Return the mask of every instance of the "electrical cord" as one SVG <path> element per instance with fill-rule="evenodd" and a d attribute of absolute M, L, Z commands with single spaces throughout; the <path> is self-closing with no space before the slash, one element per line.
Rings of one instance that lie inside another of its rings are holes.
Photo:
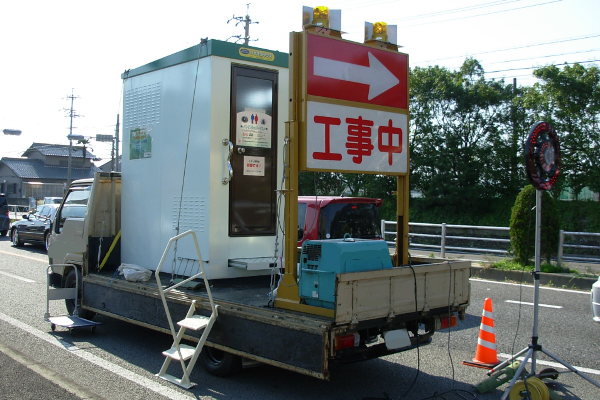
<path fill-rule="evenodd" d="M 399 400 L 403 399 L 410 393 L 414 386 L 417 381 L 420 374 L 420 359 L 419 336 L 418 332 L 419 330 L 419 324 L 420 320 L 417 321 L 416 338 L 417 362 L 417 372 L 412 382 L 408 388 L 398 399 Z M 404 268 L 409 267 L 413 274 L 414 287 L 415 305 L 415 312 L 418 316 L 418 306 L 417 285 L 416 274 L 413 266 L 412 265 L 412 259 L 410 253 L 408 254 L 409 260 L 409 264 L 399 266 L 400 268 Z M 383 398 L 364 397 L 360 400 L 391 400 L 390 396 L 385 392 L 383 392 Z"/>
<path fill-rule="evenodd" d="M 467 397 L 462 395 L 461 393 L 465 393 L 471 395 L 473 400 L 477 398 L 476 394 L 468 391 L 456 388 L 455 372 L 454 365 L 451 353 L 450 346 L 451 330 L 451 326 L 448 327 L 447 342 L 447 350 L 450 361 L 452 372 L 452 385 L 450 390 L 440 393 L 435 393 L 430 397 L 425 398 L 421 400 L 437 399 L 438 398 L 445 399 L 444 395 L 452 393 L 458 396 L 463 399 L 467 400 Z M 452 277 L 452 268 L 450 263 L 446 260 L 449 270 L 449 279 L 448 302 L 448 316 L 452 315 L 451 306 L 450 299 L 451 301 Z"/>
<path fill-rule="evenodd" d="M 308 231 L 311 231 L 314 226 L 314 224 L 316 220 L 317 212 L 316 213 L 318 202 L 318 195 L 315 195 L 315 211 L 311 225 Z M 280 278 L 280 279 L 277 286 L 282 285 L 286 287 L 293 287 L 298 285 L 299 284 L 298 280 L 294 283 L 295 284 L 289 285 L 284 282 L 282 278 Z M 313 180 L 315 187 L 315 194 L 316 192 L 316 182 L 315 175 L 313 175 Z"/>
<path fill-rule="evenodd" d="M 511 348 L 511 362 L 514 358 L 514 354 L 515 345 L 519 330 L 521 317 L 522 305 L 523 281 L 525 270 L 525 262 L 522 267 L 520 280 L 519 287 L 519 302 L 517 324 L 513 341 Z M 532 218 L 530 214 L 527 236 L 526 245 L 525 250 L 526 258 L 528 258 L 528 252 L 530 244 L 530 237 L 533 218 Z M 533 191 L 530 197 L 529 202 L 529 207 L 530 212 L 534 210 L 532 207 L 535 191 Z"/>
<path fill-rule="evenodd" d="M 185 153 L 180 195 L 176 228 L 176 235 L 180 235 L 180 227 L 181 215 L 185 182 L 189 149 L 194 108 L 195 104 L 195 96 L 197 88 L 197 84 L 199 73 L 199 65 L 203 47 L 206 47 L 206 39 L 201 39 L 198 48 L 197 62 L 192 96 L 192 100 L 189 119 L 186 147 Z M 172 263 L 170 284 L 173 284 L 176 270 L 176 262 L 178 246 L 178 239 L 175 243 Z"/>
<path fill-rule="evenodd" d="M 274 308 L 274 294 L 276 289 L 282 281 L 281 267 L 277 268 L 277 265 L 283 266 L 283 257 L 285 242 L 285 226 L 282 222 L 281 215 L 281 211 L 283 192 L 285 188 L 285 182 L 287 178 L 286 171 L 288 166 L 287 162 L 288 152 L 289 137 L 285 137 L 282 151 L 283 157 L 283 170 L 279 193 L 277 197 L 276 212 L 276 233 L 274 247 L 275 268 L 271 268 L 269 300 L 267 304 L 267 308 Z M 281 247 L 281 252 L 278 256 L 279 242 L 279 233 L 281 232 L 283 243 Z M 276 276 L 280 276 L 277 281 Z"/>
<path fill-rule="evenodd" d="M 517 324 L 513 341 L 511 349 L 511 356 L 510 360 L 513 361 L 515 353 L 514 354 L 515 345 L 519 330 L 521 317 L 522 303 L 522 299 L 523 279 L 525 271 L 525 262 L 522 267 L 520 280 L 519 287 L 519 300 L 518 315 Z M 528 252 L 530 243 L 530 239 L 531 229 L 533 219 L 530 215 L 529 221 L 525 251 L 526 256 L 528 259 Z M 531 400 L 530 393 L 527 382 L 528 377 L 526 376 L 523 380 L 525 388 L 527 399 Z M 536 191 L 533 191 L 530 197 L 529 206 L 530 213 L 536 208 L 532 207 L 533 199 Z"/>
<path fill-rule="evenodd" d="M 417 372 L 411 384 L 405 392 L 404 394 L 399 397 L 399 400 L 405 398 L 410 392 L 413 388 L 420 374 L 420 358 L 419 337 L 418 333 L 419 329 L 418 325 L 420 321 L 417 323 L 416 336 L 417 363 Z M 413 275 L 414 286 L 415 308 L 415 312 L 418 316 L 418 305 L 417 286 L 416 273 L 412 264 L 412 259 L 409 253 L 409 262 L 408 266 L 411 270 Z"/>
<path fill-rule="evenodd" d="M 470 398 L 465 395 L 471 395 L 470 399 L 474 400 L 477 399 L 477 394 L 466 390 L 458 389 L 455 386 L 456 382 L 455 377 L 455 370 L 450 348 L 451 326 L 448 330 L 447 350 L 452 370 L 452 388 L 449 390 L 441 393 L 435 392 L 432 396 L 420 399 L 422 400 L 445 399 L 444 395 L 452 394 L 456 395 L 463 399 L 467 400 Z M 418 334 L 418 325 L 417 328 L 417 373 L 410 386 L 398 399 L 399 400 L 406 398 L 413 388 L 420 374 L 420 356 Z M 413 266 L 412 265 L 412 259 L 409 252 L 409 265 L 399 267 L 404 268 L 409 267 L 413 274 L 415 302 L 415 310 L 418 315 L 417 299 L 418 301 L 416 274 Z M 452 289 L 452 268 L 450 263 L 446 262 L 449 269 L 448 304 L 448 315 L 452 315 L 451 302 L 450 304 Z M 391 400 L 390 396 L 385 392 L 383 392 L 383 398 L 374 398 L 368 397 L 360 399 L 362 400 Z"/>

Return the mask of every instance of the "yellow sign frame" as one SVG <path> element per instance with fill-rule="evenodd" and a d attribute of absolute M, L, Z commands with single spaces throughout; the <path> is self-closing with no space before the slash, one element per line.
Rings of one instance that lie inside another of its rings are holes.
<path fill-rule="evenodd" d="M 316 33 L 304 31 L 304 32 L 290 32 L 289 91 L 290 95 L 289 110 L 289 120 L 286 124 L 287 149 L 285 171 L 285 223 L 286 231 L 284 247 L 285 272 L 278 291 L 274 306 L 334 318 L 334 310 L 300 304 L 297 269 L 298 260 L 297 238 L 298 204 L 298 171 L 309 171 L 363 173 L 358 171 L 309 169 L 306 164 L 307 140 L 307 103 L 311 101 L 337 105 L 357 107 L 374 110 L 403 114 L 409 117 L 409 110 L 314 96 L 307 95 L 307 35 Z M 394 265 L 408 264 L 408 213 L 409 191 L 409 162 L 407 160 L 406 172 L 386 175 L 397 175 L 397 234 Z M 332 40 L 343 40 L 332 36 Z M 410 155 L 407 143 L 406 153 Z M 364 173 L 378 173 L 365 171 Z"/>

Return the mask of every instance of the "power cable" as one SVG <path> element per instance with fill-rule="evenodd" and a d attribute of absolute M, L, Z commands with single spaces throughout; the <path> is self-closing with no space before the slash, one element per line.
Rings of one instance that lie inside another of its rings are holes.
<path fill-rule="evenodd" d="M 433 24 L 437 24 L 445 22 L 453 22 L 459 20 L 497 14 L 507 12 L 529 8 L 565 1 L 563 0 L 554 0 L 548 2 L 532 5 L 503 10 L 487 13 L 468 16 L 460 17 L 452 19 L 433 21 L 419 24 L 409 25 L 404 26 L 401 28 L 407 28 L 426 25 Z"/>
<path fill-rule="evenodd" d="M 591 61 L 570 62 L 552 64 L 550 65 L 557 66 L 570 65 L 579 64 L 583 64 L 600 62 L 600 60 L 589 60 Z M 485 72 L 486 74 L 503 72 L 513 71 L 524 70 L 526 70 L 538 68 L 540 67 L 530 67 L 516 68 L 503 70 L 491 71 L 487 71 Z"/>
<path fill-rule="evenodd" d="M 445 399 L 444 395 L 452 393 L 456 395 L 465 400 L 468 398 L 460 393 L 464 393 L 470 395 L 473 400 L 477 398 L 476 394 L 468 391 L 456 388 L 455 370 L 450 348 L 451 328 L 450 323 L 448 329 L 447 342 L 447 351 L 449 358 L 452 371 L 452 386 L 450 390 L 443 392 L 439 393 L 435 393 L 430 397 L 425 398 L 421 400 L 431 400 L 439 398 Z M 448 315 L 449 317 L 453 315 L 451 308 L 452 275 L 452 268 L 450 262 L 445 262 L 448 266 L 449 270 L 449 276 L 448 299 Z"/>
<path fill-rule="evenodd" d="M 509 51 L 534 47 L 552 44 L 562 43 L 593 38 L 600 37 L 600 34 L 594 34 L 586 36 L 562 39 L 549 42 L 545 42 L 514 47 L 493 50 L 468 54 L 466 57 L 499 52 Z M 448 60 L 458 58 L 462 58 L 466 55 L 461 55 L 459 56 L 455 56 L 443 58 L 434 59 L 425 61 L 420 61 L 412 64 L 422 64 L 431 62 Z"/>
<path fill-rule="evenodd" d="M 453 18 L 454 19 L 439 20 L 410 25 L 402 26 L 402 29 L 425 25 L 436 24 L 447 22 L 451 22 L 464 19 L 480 17 L 529 8 L 565 1 L 563 0 L 553 0 L 548 2 L 502 10 L 486 13 Z M 437 14 L 441 16 L 451 14 L 458 12 L 470 11 L 478 8 L 491 7 L 506 4 L 504 1 L 499 3 L 485 3 L 488 5 L 480 5 L 480 7 L 472 6 L 474 8 L 465 7 L 462 9 L 453 9 L 439 12 Z M 424 14 L 413 17 L 408 17 L 403 19 L 387 20 L 388 24 L 392 22 L 402 21 L 414 19 L 426 18 L 431 15 L 436 15 L 436 13 L 431 14 Z M 347 29 L 351 31 L 359 29 L 359 25 L 350 25 Z M 513 0 L 511 2 L 522 1 L 520 0 Z M 369 3 L 370 9 L 373 5 Z M 358 9 L 362 7 L 354 7 Z M 350 8 L 345 7 L 346 10 Z M 379 4 L 384 4 L 385 3 L 377 3 Z"/>
<path fill-rule="evenodd" d="M 435 16 L 441 16 L 484 8 L 493 7 L 500 5 L 504 5 L 509 3 L 518 2 L 524 0 L 501 0 L 493 2 L 458 8 L 439 11 L 440 12 L 435 12 L 410 16 L 402 18 L 387 20 L 388 24 L 392 22 L 400 22 L 428 18 Z M 397 2 L 397 0 L 392 1 L 384 1 L 376 3 L 369 3 L 369 8 L 384 4 Z M 349 10 L 362 8 L 366 7 L 362 4 L 354 7 L 348 7 L 344 1 L 344 10 Z M 351 28 L 359 25 L 350 25 Z M 559 1 L 563 0 L 556 0 Z"/>
<path fill-rule="evenodd" d="M 506 60 L 488 63 L 487 64 L 491 65 L 498 64 L 502 64 L 506 63 L 523 61 L 539 59 L 546 58 L 562 56 L 567 55 L 579 54 L 597 51 L 600 51 L 600 48 L 596 48 L 598 49 L 593 49 L 589 50 L 573 52 L 565 53 L 550 55 L 532 57 L 510 60 Z"/>
<path fill-rule="evenodd" d="M 511 348 L 511 355 L 515 355 L 514 351 L 515 345 L 519 330 L 521 317 L 522 299 L 523 280 L 525 269 L 525 262 L 522 267 L 520 280 L 519 287 L 519 302 L 518 313 L 517 324 L 513 341 Z M 528 257 L 528 251 L 530 244 L 530 239 L 532 224 L 534 218 L 530 215 L 528 228 L 527 233 L 527 237 L 525 251 L 526 257 Z M 529 209 L 531 213 L 535 208 L 534 206 L 532 209 L 532 205 L 535 199 L 535 191 L 533 191 L 530 197 L 529 202 Z"/>
<path fill-rule="evenodd" d="M 399 400 L 403 398 L 408 395 L 413 388 L 419 376 L 420 372 L 420 360 L 419 337 L 418 332 L 419 328 L 417 322 L 416 335 L 417 362 L 417 372 L 411 384 L 402 396 L 400 396 Z M 409 262 L 408 266 L 411 270 L 413 275 L 414 285 L 415 309 L 416 316 L 418 314 L 418 304 L 417 287 L 416 274 L 413 266 L 412 265 L 412 259 L 409 252 Z M 398 253 L 398 259 L 400 256 Z"/>
<path fill-rule="evenodd" d="M 493 2 L 469 6 L 460 8 L 452 9 L 429 13 L 416 15 L 398 19 L 394 20 L 399 22 L 404 21 L 411 21 L 409 20 L 428 18 L 436 16 L 445 15 L 461 12 L 490 7 L 493 7 L 499 5 L 503 5 L 515 2 L 524 1 L 522 0 L 502 0 Z"/>
<path fill-rule="evenodd" d="M 192 100 L 189 119 L 188 128 L 186 147 L 185 153 L 180 195 L 179 202 L 176 230 L 176 235 L 180 235 L 180 224 L 184 190 L 188 158 L 192 124 L 196 93 L 198 76 L 199 76 L 199 65 L 203 47 L 206 46 L 206 39 L 201 39 L 198 45 L 198 52 L 197 61 L 194 84 L 192 95 Z M 176 262 L 178 243 L 179 240 L 175 241 L 174 252 L 172 263 L 170 284 L 173 284 L 173 280 L 176 272 Z M 203 262 L 199 259 L 199 263 Z"/>

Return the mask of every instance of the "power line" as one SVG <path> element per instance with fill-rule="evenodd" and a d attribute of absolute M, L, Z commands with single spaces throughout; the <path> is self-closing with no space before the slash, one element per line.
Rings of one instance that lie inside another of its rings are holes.
<path fill-rule="evenodd" d="M 460 8 L 445 10 L 437 12 L 425 14 L 420 14 L 403 18 L 388 20 L 388 24 L 392 22 L 400 22 L 446 15 L 462 12 L 471 11 L 478 9 L 500 6 L 516 2 L 522 1 L 524 0 L 507 0 L 503 1 L 498 1 Z M 518 7 L 486 13 L 466 16 L 450 19 L 419 23 L 419 24 L 401 26 L 403 29 L 413 27 L 459 20 L 464 19 L 490 15 L 540 6 L 565 1 L 563 0 L 553 0 L 548 2 L 519 7 Z M 379 5 L 397 1 L 386 1 L 379 3 L 369 3 L 369 9 L 375 5 Z M 345 10 L 365 7 L 361 5 L 356 7 L 344 7 Z M 352 25 L 348 28 L 351 28 L 358 25 Z"/>
<path fill-rule="evenodd" d="M 497 11 L 488 13 L 473 15 L 469 16 L 459 17 L 452 19 L 443 20 L 421 23 L 422 24 L 407 25 L 401 28 L 407 28 L 431 24 L 436 24 L 445 22 L 456 21 L 458 20 L 472 18 L 484 16 L 497 14 L 512 11 L 530 8 L 545 5 L 565 1 L 563 0 L 555 0 L 547 2 L 532 5 Z"/>
<path fill-rule="evenodd" d="M 486 71 L 485 73 L 487 74 L 512 71 L 522 70 L 535 69 L 539 67 L 524 67 L 522 68 L 515 68 L 502 70 L 492 71 Z M 553 64 L 550 65 L 557 66 L 570 65 L 579 64 L 583 64 L 599 62 L 600 60 L 592 60 L 590 61 L 569 62 Z"/>
<path fill-rule="evenodd" d="M 519 2 L 524 0 L 509 0 L 511 1 L 504 0 L 499 1 L 495 1 L 490 3 L 486 3 L 477 5 L 453 9 L 445 10 L 437 12 L 416 15 L 398 19 L 394 20 L 398 22 L 403 21 L 408 21 L 418 19 L 428 18 L 437 16 L 446 15 L 467 11 L 471 11 L 477 9 L 492 7 L 499 5 L 503 5 L 515 2 Z"/>
<path fill-rule="evenodd" d="M 519 59 L 510 60 L 506 60 L 488 63 L 487 64 L 491 65 L 496 64 L 500 64 L 513 62 L 524 61 L 528 60 L 546 58 L 555 57 L 567 55 L 581 54 L 586 53 L 597 51 L 600 51 L 600 49 L 592 49 L 590 50 L 580 51 L 574 52 L 564 53 L 552 55 L 538 56 Z"/>
<path fill-rule="evenodd" d="M 545 45 L 560 43 L 564 43 L 574 41 L 600 37 L 600 34 L 587 35 L 589 36 L 568 38 L 566 39 L 561 39 L 549 42 L 544 42 L 535 44 L 531 44 L 520 46 L 508 48 L 492 50 L 488 51 L 472 53 L 467 56 L 471 56 L 489 54 L 499 52 L 516 50 Z M 429 63 L 430 62 L 441 61 L 465 57 L 464 54 L 460 56 L 455 56 L 424 61 L 416 62 L 415 64 Z"/>

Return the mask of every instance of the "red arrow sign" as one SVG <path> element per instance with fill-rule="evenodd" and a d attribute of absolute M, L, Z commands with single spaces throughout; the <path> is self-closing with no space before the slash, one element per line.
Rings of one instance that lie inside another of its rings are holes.
<path fill-rule="evenodd" d="M 408 56 L 400 53 L 378 49 L 365 45 L 314 34 L 307 34 L 307 93 L 311 95 L 404 109 L 408 108 Z"/>

